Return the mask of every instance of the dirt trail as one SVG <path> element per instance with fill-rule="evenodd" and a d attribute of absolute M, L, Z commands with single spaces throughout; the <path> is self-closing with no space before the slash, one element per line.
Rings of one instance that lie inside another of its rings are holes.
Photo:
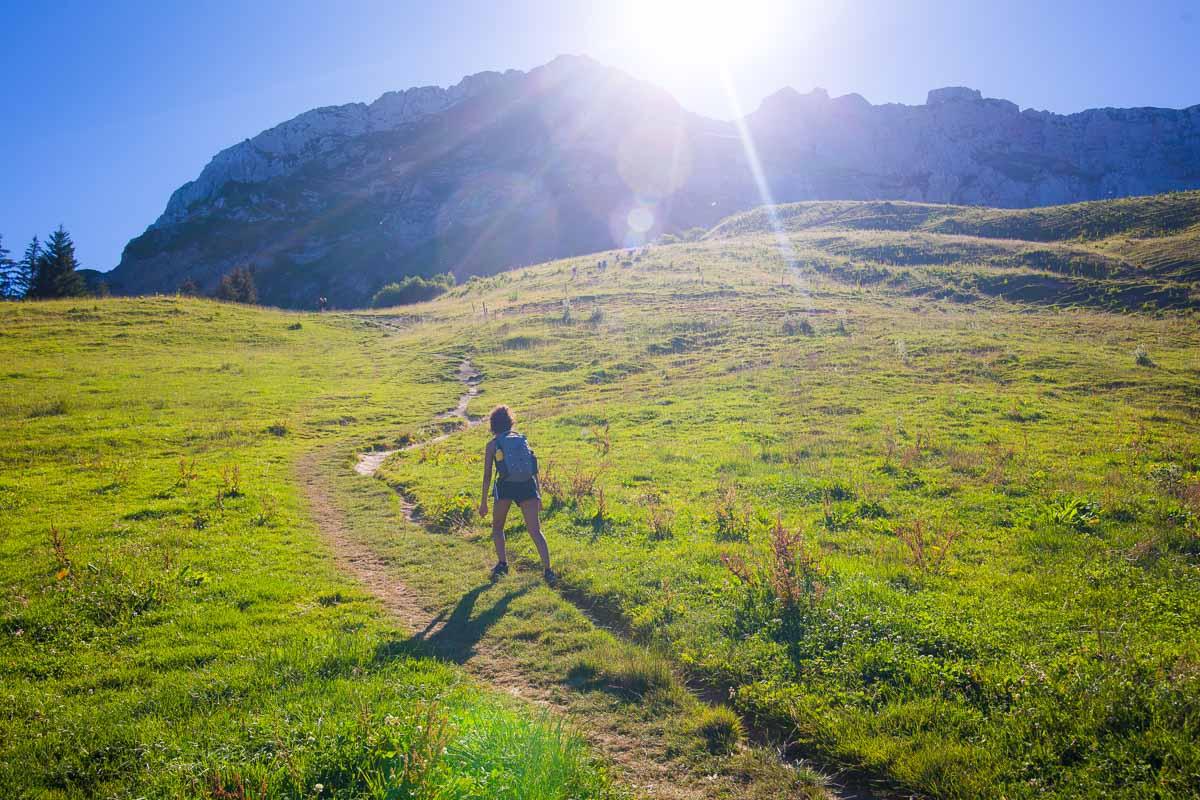
<path fill-rule="evenodd" d="M 478 395 L 478 385 L 482 377 L 467 358 L 459 364 L 457 375 L 458 379 L 466 388 L 454 408 L 436 415 L 435 419 L 444 420 L 458 418 L 462 419 L 467 427 L 478 424 L 481 420 L 471 418 L 465 413 L 471 399 Z M 376 450 L 359 454 L 355 469 L 358 474 L 365 476 L 373 476 L 386 459 L 399 452 L 416 448 L 447 439 L 455 431 L 451 430 L 432 439 L 410 444 L 402 448 L 387 450 Z"/>
<path fill-rule="evenodd" d="M 396 579 L 385 559 L 352 536 L 343 513 L 339 510 L 320 473 L 318 452 L 314 452 L 300 462 L 299 471 L 310 505 L 320 529 L 333 548 L 339 566 L 353 576 L 381 602 L 385 609 L 426 642 L 438 642 L 448 616 L 426 605 L 424 601 Z M 670 800 L 700 800 L 711 794 L 679 774 L 678 765 L 671 760 L 665 743 L 655 737 L 638 736 L 635 724 L 633 731 L 587 720 L 588 724 L 580 727 L 583 736 L 613 763 L 623 781 L 641 795 Z M 485 639 L 475 643 L 472 656 L 462 664 L 470 673 L 492 686 L 565 717 L 571 710 L 557 696 L 555 688 L 526 674 L 512 658 Z M 470 418 L 465 411 L 471 399 L 477 395 L 481 375 L 467 359 L 459 365 L 458 378 L 465 388 L 455 408 L 438 415 L 438 419 L 461 418 L 469 427 L 482 421 Z M 354 470 L 360 475 L 373 476 L 389 456 L 446 439 L 452 431 L 399 449 L 360 453 Z M 412 506 L 405 501 L 403 508 L 404 517 L 412 520 Z"/>
<path fill-rule="evenodd" d="M 339 567 L 354 577 L 378 599 L 387 611 L 427 643 L 436 643 L 448 620 L 446 615 L 428 607 L 423 600 L 398 581 L 385 559 L 355 539 L 320 475 L 318 455 L 314 453 L 301 462 L 299 470 L 312 511 L 322 532 L 332 547 Z M 699 800 L 708 796 L 706 792 L 683 783 L 663 744 L 608 725 L 597 725 L 589 723 L 578 727 L 587 740 L 615 765 L 618 776 L 640 795 L 669 800 Z M 525 673 L 510 657 L 485 639 L 474 643 L 472 657 L 461 663 L 470 673 L 488 685 L 566 718 L 570 710 L 556 695 L 553 687 L 544 685 Z"/>
<path fill-rule="evenodd" d="M 618 776 L 641 796 L 678 800 L 698 800 L 719 794 L 726 797 L 732 786 L 714 776 L 692 774 L 671 755 L 668 744 L 658 734 L 649 732 L 645 723 L 627 719 L 617 721 L 576 714 L 562 698 L 561 687 L 541 676 L 527 674 L 513 658 L 485 638 L 475 643 L 471 657 L 461 662 L 468 671 L 490 685 L 563 716 L 572 715 L 585 738 L 615 766 Z M 315 451 L 301 461 L 298 470 L 317 523 L 333 549 L 339 566 L 358 580 L 382 603 L 383 607 L 428 644 L 442 640 L 436 635 L 446 626 L 447 616 L 398 581 L 384 558 L 351 535 L 344 513 L 340 511 L 321 475 L 319 453 Z M 456 375 L 465 388 L 455 408 L 437 415 L 436 420 L 462 419 L 468 428 L 483 420 L 469 418 L 466 409 L 471 399 L 478 395 L 481 376 L 468 359 L 462 361 Z M 401 448 L 360 453 L 354 470 L 362 476 L 374 476 L 384 461 L 392 455 L 446 439 L 460 427 L 435 437 Z M 853 788 L 838 794 L 829 788 L 829 798 L 846 798 L 880 796 Z M 401 496 L 403 516 L 413 522 L 413 507 Z"/>

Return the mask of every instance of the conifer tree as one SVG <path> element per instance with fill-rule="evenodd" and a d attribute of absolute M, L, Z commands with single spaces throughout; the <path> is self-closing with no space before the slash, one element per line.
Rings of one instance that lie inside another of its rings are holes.
<path fill-rule="evenodd" d="M 19 299 L 27 296 L 32 284 L 33 275 L 36 269 L 37 262 L 41 254 L 41 244 L 36 234 L 27 247 L 21 260 L 16 263 L 10 288 L 12 296 Z"/>
<path fill-rule="evenodd" d="M 77 273 L 78 265 L 73 242 L 61 224 L 51 235 L 37 260 L 28 296 L 36 298 L 48 298 L 81 296 L 87 293 L 87 287 L 82 277 Z"/>
<path fill-rule="evenodd" d="M 10 253 L 3 245 L 3 238 L 0 234 L 0 299 L 8 299 L 12 294 L 12 283 L 15 277 L 15 262 L 9 257 Z"/>

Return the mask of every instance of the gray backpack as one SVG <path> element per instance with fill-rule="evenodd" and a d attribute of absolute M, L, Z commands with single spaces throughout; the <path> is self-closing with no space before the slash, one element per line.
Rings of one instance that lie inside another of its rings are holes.
<path fill-rule="evenodd" d="M 536 457 L 528 445 L 526 438 L 522 435 L 510 431 L 497 437 L 497 460 L 500 479 L 511 483 L 531 481 L 537 472 Z"/>

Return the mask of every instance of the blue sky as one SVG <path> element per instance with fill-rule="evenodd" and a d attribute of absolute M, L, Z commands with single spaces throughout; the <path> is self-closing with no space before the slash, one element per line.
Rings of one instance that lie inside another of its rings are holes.
<path fill-rule="evenodd" d="M 599 2 L 311 2 L 307 0 L 66 3 L 0 0 L 0 100 L 5 118 L 0 126 L 0 231 L 8 248 L 18 253 L 33 234 L 43 235 L 62 222 L 73 234 L 84 266 L 107 270 L 117 263 L 123 245 L 159 216 L 172 190 L 196 175 L 217 151 L 312 107 L 373 99 L 384 91 L 428 84 L 447 85 L 482 69 L 530 68 L 564 53 L 584 53 L 669 89 L 690 110 L 726 119 L 732 114 L 717 77 L 712 30 L 737 31 L 722 58 L 728 65 L 745 111 L 782 86 L 862 94 L 872 102 L 921 103 L 930 87 L 967 85 L 1026 106 L 1068 113 L 1095 106 L 1187 106 L 1200 103 L 1200 2 L 946 2 L 935 0 L 823 3 L 794 0 L 738 0 L 698 15 L 678 0 L 665 0 L 660 11 L 646 11 L 652 0 Z"/>

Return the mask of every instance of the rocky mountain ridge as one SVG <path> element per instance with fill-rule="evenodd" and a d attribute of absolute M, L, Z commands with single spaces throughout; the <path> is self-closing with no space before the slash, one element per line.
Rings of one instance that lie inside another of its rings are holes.
<path fill-rule="evenodd" d="M 336 164 L 337 150 L 348 139 L 377 131 L 391 130 L 425 116 L 444 111 L 462 100 L 521 74 L 513 69 L 507 73 L 485 72 L 466 77 L 457 85 L 447 88 L 427 86 L 386 93 L 370 104 L 356 103 L 313 109 L 218 153 L 195 180 L 185 184 L 173 193 L 164 212 L 152 227 L 162 227 L 185 220 L 194 206 L 216 197 L 226 182 L 259 183 L 296 172 L 310 160 L 334 159 L 326 163 Z"/>
<path fill-rule="evenodd" d="M 1185 109 L 1095 109 L 1068 116 L 1026 109 L 961 86 L 934 89 L 923 106 L 873 105 L 860 96 L 780 90 L 738 124 L 687 113 L 667 92 L 583 57 L 561 57 L 535 70 L 479 73 L 447 89 L 423 87 L 385 94 L 376 101 L 313 110 L 220 152 L 198 177 L 174 192 L 161 218 L 128 245 L 109 282 L 118 292 L 172 291 L 188 277 L 208 289 L 232 266 L 255 265 L 265 302 L 302 307 L 322 293 L 339 305 L 363 304 L 380 284 L 410 274 L 452 271 L 461 277 L 556 257 L 637 244 L 667 232 L 710 226 L 727 215 L 773 200 L 886 199 L 1012 207 L 1028 207 L 1200 187 L 1200 105 Z M 752 140 L 767 186 L 759 186 L 742 132 Z"/>

